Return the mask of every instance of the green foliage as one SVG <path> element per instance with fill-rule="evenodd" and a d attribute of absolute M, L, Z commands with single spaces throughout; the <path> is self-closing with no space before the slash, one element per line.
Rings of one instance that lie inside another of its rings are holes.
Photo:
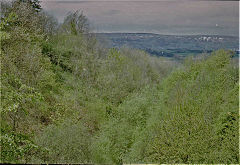
<path fill-rule="evenodd" d="M 158 88 L 151 88 L 142 94 L 137 94 L 133 97 L 129 98 L 120 106 L 109 120 L 102 127 L 93 144 L 94 151 L 93 154 L 96 162 L 105 163 L 140 163 L 144 162 L 159 163 L 224 163 L 239 162 L 238 151 L 238 100 L 238 78 L 237 69 L 230 64 L 230 53 L 223 51 L 217 51 L 205 60 L 200 60 L 188 61 L 186 66 L 182 69 L 177 70 L 168 76 Z"/>
<path fill-rule="evenodd" d="M 36 132 L 40 131 L 41 125 L 47 123 L 43 119 L 47 118 L 50 115 L 43 112 L 49 110 L 52 103 L 53 96 L 50 95 L 53 88 L 57 87 L 51 65 L 50 60 L 42 55 L 40 45 L 44 38 L 44 34 L 41 33 L 41 18 L 28 3 L 22 2 L 18 2 L 14 2 L 6 8 L 4 15 L 1 19 L 1 99 L 1 154 L 1 162 L 26 163 L 32 155 L 41 155 L 42 150 L 32 142 L 32 137 Z"/>
<path fill-rule="evenodd" d="M 31 139 L 30 141 L 30 137 L 19 133 L 6 133 L 6 131 L 2 131 L 1 129 L 1 158 L 0 156 L 1 163 L 29 163 L 30 159 L 31 161 L 31 156 L 36 155 L 41 159 L 45 159 L 46 155 L 48 152 L 46 149 L 39 146 L 35 144 L 34 143 Z"/>
<path fill-rule="evenodd" d="M 12 75 L 8 75 L 5 74 L 1 75 L 1 115 L 4 115 L 9 114 L 13 122 L 13 129 L 16 130 L 15 126 L 17 121 L 20 118 L 21 114 L 25 114 L 25 115 L 29 113 L 27 110 L 29 105 L 34 103 L 43 99 L 41 94 L 35 91 L 35 89 L 24 84 L 18 79 Z"/>
<path fill-rule="evenodd" d="M 99 89 L 100 89 L 104 99 L 108 100 L 114 104 L 118 104 L 122 102 L 127 96 L 133 92 L 137 91 L 149 84 L 159 83 L 165 75 L 161 73 L 164 69 L 163 70 L 164 65 L 159 66 L 161 67 L 155 68 L 156 64 L 157 66 L 156 62 L 161 59 L 154 59 L 154 57 L 150 57 L 142 51 L 131 50 L 124 48 L 120 50 L 112 49 L 111 48 L 106 58 L 106 60 L 102 61 L 101 67 L 98 69 L 100 70 L 98 74 L 97 81 L 97 85 Z M 168 69 L 171 70 L 171 65 Z"/>
<path fill-rule="evenodd" d="M 216 123 L 220 123 L 219 118 L 222 113 L 238 114 L 237 107 L 238 93 L 235 86 L 238 84 L 238 74 L 228 74 L 237 70 L 230 65 L 229 64 L 230 59 L 228 53 L 224 51 L 218 51 L 206 60 L 192 62 L 191 66 L 186 66 L 186 70 L 180 70 L 174 73 L 167 78 L 163 85 L 163 93 L 165 93 L 161 109 L 168 112 L 163 118 L 159 115 L 155 115 L 150 119 L 151 123 L 148 130 L 154 136 L 151 136 L 143 155 L 139 156 L 148 162 L 156 162 L 187 163 L 193 162 L 212 163 L 216 162 L 221 163 L 228 163 L 233 162 L 237 163 L 239 161 L 237 149 L 238 139 L 238 134 L 237 127 L 238 123 L 236 115 L 230 122 L 235 126 L 231 127 L 231 132 L 223 138 L 229 139 L 224 141 L 219 141 L 219 133 L 216 132 Z M 231 97 L 225 97 L 230 96 L 230 92 L 233 96 Z M 162 123 L 158 121 L 162 119 Z"/>
<path fill-rule="evenodd" d="M 68 14 L 63 24 L 59 26 L 54 18 L 39 10 L 39 1 L 15 1 L 4 6 L 0 25 L 1 49 L 1 163 L 110 163 L 114 164 L 131 163 L 238 163 L 239 129 L 238 99 L 239 83 L 238 66 L 233 64 L 232 53 L 224 50 L 219 50 L 208 56 L 204 55 L 197 58 L 188 58 L 182 66 L 165 58 L 152 57 L 142 51 L 124 48 L 104 50 L 89 31 L 88 19 L 81 13 L 77 12 Z"/>
<path fill-rule="evenodd" d="M 125 162 L 128 157 L 131 150 L 131 146 L 135 143 L 135 141 L 138 137 L 140 132 L 142 132 L 146 127 L 146 121 L 150 116 L 152 112 L 156 107 L 156 102 L 159 97 L 159 93 L 156 93 L 156 88 L 147 87 L 144 91 L 140 93 L 136 93 L 129 97 L 114 111 L 109 114 L 110 116 L 108 121 L 104 123 L 100 129 L 100 132 L 96 134 L 95 138 L 92 145 L 93 157 L 93 161 L 101 163 L 111 163 L 117 164 Z"/>
<path fill-rule="evenodd" d="M 46 159 L 45 163 L 89 163 L 90 161 L 89 151 L 90 141 L 90 134 L 88 131 L 81 122 L 75 122 L 67 120 L 62 123 L 63 124 L 57 125 L 51 125 L 46 128 L 37 140 L 39 145 L 46 147 L 49 150 L 48 159 Z"/>

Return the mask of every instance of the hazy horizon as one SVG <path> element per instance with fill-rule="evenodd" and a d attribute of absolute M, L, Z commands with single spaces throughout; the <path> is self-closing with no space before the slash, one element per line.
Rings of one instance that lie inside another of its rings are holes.
<path fill-rule="evenodd" d="M 101 1 L 102 0 L 94 1 L 72 1 L 44 0 L 41 3 L 43 9 L 57 18 L 59 22 L 63 22 L 65 15 L 71 11 L 82 10 L 84 14 L 88 17 L 89 21 L 94 32 L 101 33 L 150 33 L 170 35 L 214 35 L 239 36 L 239 15 L 238 10 L 239 6 L 237 1 L 208 1 L 186 0 L 176 1 L 172 0 L 158 1 L 108 1 L 109 0 Z"/>

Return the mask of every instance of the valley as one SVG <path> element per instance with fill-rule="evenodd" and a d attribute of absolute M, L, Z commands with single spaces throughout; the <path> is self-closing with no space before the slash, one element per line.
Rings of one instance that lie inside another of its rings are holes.
<path fill-rule="evenodd" d="M 222 49 L 231 50 L 235 52 L 235 56 L 238 56 L 239 52 L 238 47 L 239 49 L 239 41 L 238 37 L 229 36 L 203 35 L 164 35 L 149 33 L 96 33 L 96 37 L 102 42 L 109 48 L 113 47 L 117 48 L 126 47 L 137 49 L 145 50 L 147 52 L 152 55 L 167 57 L 183 58 L 189 55 L 199 54 L 204 53 L 210 53 L 215 50 Z"/>

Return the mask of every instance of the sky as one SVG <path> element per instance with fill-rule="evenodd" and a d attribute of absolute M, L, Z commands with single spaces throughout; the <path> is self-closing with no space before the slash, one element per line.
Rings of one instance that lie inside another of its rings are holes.
<path fill-rule="evenodd" d="M 224 35 L 239 36 L 239 1 L 214 1 L 186 0 L 157 0 L 153 1 L 133 0 L 90 0 L 86 1 L 80 0 L 42 0 L 41 4 L 44 10 L 53 15 L 61 22 L 63 21 L 66 14 L 71 11 L 82 10 L 84 14 L 88 17 L 91 26 L 95 32 L 139 32 L 163 34 L 186 35 L 198 34 L 209 35 Z"/>

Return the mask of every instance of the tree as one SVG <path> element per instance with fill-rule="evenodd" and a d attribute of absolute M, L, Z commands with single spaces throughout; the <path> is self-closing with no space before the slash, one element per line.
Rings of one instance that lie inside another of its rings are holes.
<path fill-rule="evenodd" d="M 27 3 L 31 5 L 36 12 L 40 12 L 42 8 L 41 9 L 40 1 L 38 0 L 18 0 L 14 2 L 17 3 Z"/>
<path fill-rule="evenodd" d="M 51 36 L 57 33 L 58 27 L 58 22 L 56 18 L 51 15 L 47 14 L 49 13 L 42 12 L 41 15 L 41 23 L 44 35 L 45 34 Z"/>
<path fill-rule="evenodd" d="M 62 30 L 67 33 L 70 34 L 76 35 L 81 34 L 85 34 L 89 32 L 89 23 L 87 18 L 83 13 L 82 11 L 77 10 L 76 12 L 72 13 L 73 12 L 68 13 L 68 14 L 64 20 L 63 24 L 62 25 Z"/>

